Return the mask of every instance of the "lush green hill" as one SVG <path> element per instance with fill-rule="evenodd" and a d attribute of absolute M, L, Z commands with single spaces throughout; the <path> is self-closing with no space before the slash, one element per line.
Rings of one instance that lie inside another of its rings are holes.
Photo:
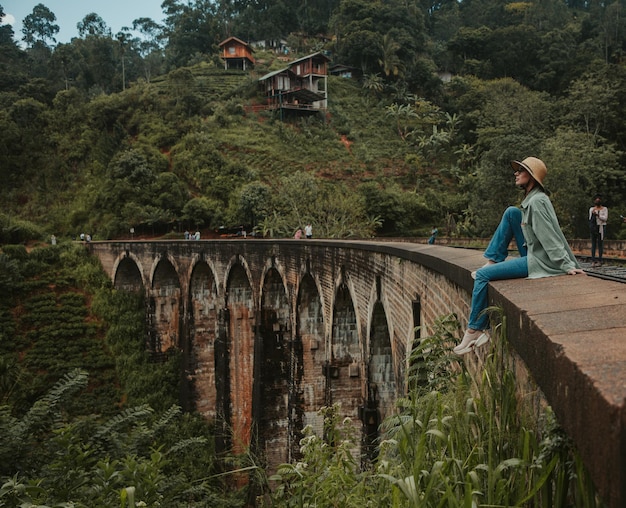
<path fill-rule="evenodd" d="M 31 128 L 30 150 L 37 150 L 36 159 L 23 153 L 10 172 L 9 207 L 22 218 L 44 225 L 48 232 L 71 237 L 85 230 L 97 238 L 121 236 L 132 227 L 144 234 L 161 234 L 186 227 L 214 228 L 244 223 L 252 227 L 277 214 L 288 215 L 284 205 L 271 197 L 285 193 L 284 179 L 301 175 L 317 187 L 300 218 L 315 221 L 312 212 L 329 193 L 350 193 L 357 197 L 359 185 L 372 181 L 380 189 L 397 186 L 414 191 L 415 175 L 407 161 L 414 147 L 399 138 L 384 103 L 354 80 L 329 77 L 329 108 L 326 114 L 281 121 L 276 113 L 253 107 L 264 103 L 256 76 L 263 72 L 262 67 L 252 74 L 224 70 L 209 64 L 201 64 L 177 70 L 152 82 L 137 84 L 121 93 L 90 98 L 72 90 L 59 92 L 52 106 L 31 102 L 29 112 L 40 129 Z M 327 235 L 370 234 L 373 215 L 361 197 L 352 203 L 351 232 L 327 230 Z M 251 205 L 241 193 L 252 187 L 264 189 L 263 199 Z M 292 226 L 269 224 L 274 235 L 290 234 Z M 422 207 L 416 199 L 410 200 L 414 209 Z M 286 217 L 286 223 L 300 219 Z M 336 189 L 325 188 L 330 181 Z"/>
<path fill-rule="evenodd" d="M 532 155 L 542 158 L 549 168 L 548 183 L 559 219 L 568 236 L 588 236 L 586 214 L 594 193 L 603 193 L 605 205 L 617 212 L 626 200 L 624 110 L 626 75 L 622 57 L 626 34 L 617 3 L 502 2 L 496 1 L 430 4 L 390 1 L 338 0 L 291 5 L 280 1 L 241 2 L 165 1 L 163 24 L 142 17 L 114 36 L 97 13 L 83 19 L 79 36 L 66 44 L 55 44 L 54 13 L 42 4 L 28 17 L 21 48 L 10 25 L 0 26 L 0 191 L 3 201 L 3 241 L 15 235 L 15 222 L 27 218 L 48 235 L 73 236 L 84 230 L 99 238 L 127 235 L 131 226 L 140 234 L 178 233 L 189 226 L 209 231 L 218 226 L 246 224 L 265 234 L 288 236 L 304 221 L 318 223 L 317 232 L 326 236 L 413 235 L 427 232 L 434 223 L 446 234 L 489 236 L 504 208 L 520 199 L 512 184 L 509 161 Z M 294 59 L 322 50 L 334 64 L 351 67 L 358 81 L 329 78 L 328 113 L 314 118 L 285 120 L 257 108 L 265 102 L 256 79 L 285 65 L 285 58 Z M 256 69 L 246 72 L 224 71 L 218 44 L 231 34 L 257 43 L 278 42 L 280 54 L 255 48 Z M 624 236 L 617 213 L 610 213 L 608 237 Z"/>
<path fill-rule="evenodd" d="M 511 182 L 509 161 L 535 153 L 547 162 L 553 200 L 567 236 L 587 236 L 585 215 L 589 199 L 596 191 L 607 195 L 606 204 L 615 207 L 626 193 L 619 144 L 600 134 L 612 123 L 607 107 L 619 100 L 621 83 L 626 81 L 626 73 L 616 68 L 609 77 L 609 68 L 579 78 L 578 88 L 611 86 L 603 96 L 555 97 L 528 89 L 510 79 L 485 80 L 459 76 L 441 87 L 437 102 L 410 93 L 407 89 L 370 74 L 359 80 L 328 77 L 328 111 L 317 116 L 280 118 L 277 113 L 258 108 L 265 103 L 257 78 L 282 63 L 268 53 L 253 73 L 226 71 L 211 61 L 177 69 L 148 83 L 139 81 L 121 93 L 89 95 L 74 88 L 59 91 L 50 102 L 0 93 L 7 110 L 0 114 L 1 140 L 7 149 L 0 154 L 0 173 L 4 186 L 6 222 L 24 218 L 36 224 L 49 236 L 74 237 L 83 231 L 97 238 L 125 237 L 133 227 L 137 235 L 181 234 L 187 228 L 202 229 L 205 235 L 219 227 L 245 225 L 263 235 L 289 236 L 306 222 L 313 222 L 320 237 L 426 234 L 434 224 L 447 234 L 489 236 L 503 209 L 520 198 Z M 617 220 L 609 227 L 609 237 L 621 233 Z"/>

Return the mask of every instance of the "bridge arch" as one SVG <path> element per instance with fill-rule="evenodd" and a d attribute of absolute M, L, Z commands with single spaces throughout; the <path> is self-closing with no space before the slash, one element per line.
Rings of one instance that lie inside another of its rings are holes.
<path fill-rule="evenodd" d="M 220 284 L 221 282 L 219 278 L 219 269 L 213 259 L 203 252 L 201 253 L 195 253 L 190 256 L 188 263 L 183 264 L 177 269 L 184 272 L 183 280 L 191 281 L 194 272 L 199 264 L 203 264 L 207 266 L 211 272 L 217 289 L 219 294 L 223 293 Z"/>
<path fill-rule="evenodd" d="M 151 288 L 154 289 L 163 284 L 170 284 L 166 281 L 171 281 L 176 280 L 176 284 L 180 287 L 180 270 L 177 261 L 174 256 L 167 252 L 163 252 L 154 257 L 154 259 L 150 271 L 149 283 Z"/>
<path fill-rule="evenodd" d="M 335 287 L 333 284 L 333 291 L 328 293 L 327 288 L 328 283 L 319 271 L 312 267 L 311 259 L 306 259 L 306 261 L 301 269 L 297 278 L 297 298 L 301 298 L 301 288 L 304 281 L 311 284 L 307 289 L 306 294 L 309 295 L 315 293 L 319 301 L 320 307 L 319 311 L 321 316 L 322 330 L 322 336 L 315 339 L 324 342 L 323 347 L 325 353 L 330 351 L 330 345 L 332 330 L 332 304 L 334 297 L 334 291 Z M 296 317 L 299 316 L 300 310 L 295 311 Z"/>
<path fill-rule="evenodd" d="M 113 288 L 134 292 L 139 292 L 144 290 L 143 270 L 141 266 L 141 262 L 137 256 L 131 252 L 127 252 L 117 258 L 113 270 Z"/>
<path fill-rule="evenodd" d="M 336 289 L 333 307 L 332 320 L 332 329 L 329 371 L 327 375 L 327 381 L 330 386 L 330 402 L 341 402 L 343 414 L 357 420 L 358 412 L 363 403 L 363 396 L 361 382 L 361 373 L 363 365 L 362 347 L 358 332 L 358 322 L 353 298 L 347 283 L 343 279 Z"/>
<path fill-rule="evenodd" d="M 252 308 L 254 308 L 257 302 L 257 297 L 256 286 L 254 283 L 254 275 L 245 257 L 240 255 L 230 257 L 224 270 L 224 276 L 223 285 L 225 293 L 225 298 L 227 301 L 229 296 L 228 291 L 228 287 L 232 282 L 231 278 L 233 275 L 233 271 L 236 271 L 238 279 L 241 283 L 241 279 L 242 275 L 247 281 L 247 284 L 252 292 L 251 294 L 252 300 Z M 242 273 L 238 273 L 240 269 Z"/>
<path fill-rule="evenodd" d="M 276 262 L 275 258 L 272 257 L 267 259 L 260 274 L 259 298 L 261 302 L 261 309 L 265 308 L 269 309 L 273 306 L 268 305 L 268 299 L 272 297 L 267 295 L 269 294 L 278 297 L 285 295 L 287 303 L 287 308 L 282 308 L 283 302 L 275 302 L 280 306 L 280 318 L 288 322 L 291 317 L 291 310 L 289 309 L 290 295 L 289 287 L 286 282 L 286 277 L 284 268 L 281 264 Z M 282 290 L 277 289 L 280 284 Z M 287 326 L 291 329 L 290 322 Z"/>

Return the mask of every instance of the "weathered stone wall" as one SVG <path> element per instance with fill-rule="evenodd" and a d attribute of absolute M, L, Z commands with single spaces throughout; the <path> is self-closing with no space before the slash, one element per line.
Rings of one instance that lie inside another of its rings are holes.
<path fill-rule="evenodd" d="M 407 362 L 414 337 L 428 332 L 428 328 L 440 315 L 454 312 L 461 316 L 467 314 L 468 293 L 452 280 L 416 262 L 383 252 L 365 250 L 348 242 L 234 240 L 224 241 L 93 243 L 89 244 L 118 288 L 146 290 L 150 328 L 147 346 L 156 354 L 166 353 L 169 348 L 180 348 L 185 354 L 185 379 L 189 380 L 187 407 L 195 407 L 208 418 L 217 418 L 233 431 L 235 451 L 252 443 L 253 421 L 259 427 L 258 441 L 268 462 L 275 465 L 297 457 L 299 437 L 305 424 L 322 433 L 322 420 L 316 411 L 325 404 L 341 403 L 343 416 L 365 421 L 364 432 L 372 438 L 380 422 L 394 411 L 395 398 L 404 393 Z"/>
<path fill-rule="evenodd" d="M 189 404 L 233 430 L 231 446 L 238 448 L 257 442 L 270 467 L 297 457 L 300 431 L 307 423 L 321 433 L 321 421 L 315 412 L 320 406 L 340 402 L 344 415 L 361 422 L 368 438 L 381 420 L 392 412 L 395 398 L 404 393 L 408 356 L 415 336 L 427 334 L 437 317 L 454 312 L 464 325 L 468 313 L 472 284 L 470 271 L 484 264 L 480 251 L 408 243 L 313 240 L 242 240 L 161 242 L 94 242 L 89 245 L 118 288 L 131 288 L 140 283 L 147 294 L 153 319 L 148 348 L 178 347 L 185 353 Z M 563 427 L 574 440 L 602 495 L 611 507 L 626 506 L 626 286 L 583 276 L 501 281 L 490 284 L 490 301 L 505 309 L 507 335 L 514 350 L 510 362 L 518 374 L 520 393 L 541 405 L 544 395 Z M 481 365 L 480 355 L 465 359 L 478 370 Z M 252 440 L 253 422 L 259 427 L 258 440 Z"/>

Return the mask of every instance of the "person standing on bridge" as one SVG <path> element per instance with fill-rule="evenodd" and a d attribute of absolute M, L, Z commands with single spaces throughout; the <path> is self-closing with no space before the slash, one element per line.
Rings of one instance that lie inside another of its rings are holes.
<path fill-rule="evenodd" d="M 475 278 L 468 327 L 460 344 L 452 350 L 458 355 L 463 355 L 488 342 L 489 319 L 485 312 L 488 304 L 488 285 L 490 281 L 517 278 L 537 278 L 567 274 L 584 274 L 570 248 L 562 232 L 552 204 L 544 189 L 544 180 L 548 170 L 543 161 L 534 157 L 528 157 L 522 161 L 512 161 L 511 165 L 514 171 L 515 185 L 524 191 L 524 197 L 520 208 L 510 207 L 505 210 L 501 221 L 484 254 L 487 263 L 471 275 Z M 508 259 L 508 245 L 515 238 L 520 257 Z"/>
<path fill-rule="evenodd" d="M 603 243 L 606 230 L 606 226 L 608 218 L 608 208 L 602 205 L 602 198 L 598 193 L 594 198 L 594 206 L 589 209 L 589 220 L 591 240 L 592 267 L 598 267 L 602 266 L 603 256 Z M 598 258 L 596 258 L 596 247 L 598 252 Z"/>
<path fill-rule="evenodd" d="M 431 231 L 431 235 L 427 243 L 432 245 L 433 244 L 435 243 L 438 233 L 439 232 L 437 227 L 435 226 L 433 226 Z"/>

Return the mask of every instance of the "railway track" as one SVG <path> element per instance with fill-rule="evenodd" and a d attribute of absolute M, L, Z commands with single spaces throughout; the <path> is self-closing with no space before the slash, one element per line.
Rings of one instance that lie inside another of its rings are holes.
<path fill-rule="evenodd" d="M 607 259 L 603 264 L 603 266 L 594 268 L 589 257 L 577 256 L 577 258 L 582 268 L 588 276 L 592 276 L 606 280 L 616 281 L 617 282 L 626 283 L 626 260 L 620 259 Z"/>

